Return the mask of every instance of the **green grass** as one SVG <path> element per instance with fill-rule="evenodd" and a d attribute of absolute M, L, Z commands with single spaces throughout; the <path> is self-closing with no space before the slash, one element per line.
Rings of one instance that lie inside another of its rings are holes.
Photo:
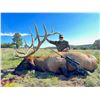
<path fill-rule="evenodd" d="M 98 67 L 95 71 L 94 73 L 88 73 L 90 74 L 85 80 L 85 84 L 84 85 L 88 87 L 95 87 L 100 86 L 100 64 L 99 62 Z"/>
<path fill-rule="evenodd" d="M 32 72 L 28 72 L 24 77 L 12 75 L 13 74 L 9 74 L 4 77 L 3 80 L 7 79 L 12 78 L 14 77 L 15 79 L 12 83 L 8 83 L 3 86 L 8 87 L 26 86 L 26 87 L 30 86 L 34 87 L 35 86 L 42 86 L 40 87 L 47 86 L 45 87 L 50 86 L 85 86 L 87 87 L 100 86 L 100 52 L 98 50 L 73 50 L 75 51 L 77 51 L 85 53 L 94 55 L 97 58 L 98 62 L 98 67 L 95 71 L 94 73 L 90 73 L 90 76 L 86 77 L 88 78 L 82 79 L 81 79 L 77 77 L 74 81 L 68 80 L 70 81 L 64 81 L 59 79 L 59 77 L 57 77 L 49 73 L 45 72 L 38 72 L 36 73 Z M 17 66 L 22 60 L 22 58 L 16 58 L 15 55 L 15 50 L 13 49 L 6 48 L 8 49 L 1 49 L 1 57 L 2 69 L 6 69 L 13 68 L 17 67 Z M 39 50 L 39 51 L 35 53 L 35 56 L 47 56 L 52 53 L 52 51 L 48 49 L 43 49 Z M 70 50 L 72 51 L 74 51 L 72 50 Z M 76 84 L 78 85 L 75 85 Z"/>
<path fill-rule="evenodd" d="M 9 48 L 5 49 L 3 48 L 1 51 L 1 64 L 3 69 L 13 68 L 17 66 L 21 61 L 23 59 L 19 58 L 20 59 L 16 58 L 15 57 L 15 53 L 14 49 L 7 49 Z"/>
<path fill-rule="evenodd" d="M 17 66 L 22 60 L 22 58 L 16 58 L 15 55 L 16 55 L 15 50 L 10 48 L 11 49 L 8 48 L 4 49 L 6 48 L 2 48 L 1 51 L 1 64 L 3 69 L 13 68 Z M 38 56 L 45 56 L 49 55 L 52 51 L 48 49 L 46 51 L 43 49 L 42 49 L 38 51 L 33 55 Z M 21 49 L 21 51 L 24 51 L 25 53 L 26 50 Z"/>
<path fill-rule="evenodd" d="M 88 87 L 93 87 L 100 86 L 100 73 L 92 73 L 94 74 L 90 74 L 90 76 L 88 76 L 85 80 L 85 84 L 84 85 Z"/>
<path fill-rule="evenodd" d="M 45 87 L 52 86 L 56 86 L 59 84 L 59 80 L 58 77 L 54 77 L 42 78 L 44 79 L 40 78 L 37 78 L 34 72 L 30 71 L 28 71 L 28 72 L 24 77 L 22 76 L 17 76 L 9 74 L 6 76 L 4 76 L 6 77 L 2 79 L 4 80 L 8 80 L 6 79 L 14 78 L 15 79 L 12 83 L 8 82 L 5 84 L 4 83 L 4 87 L 18 87 L 19 86 L 30 87 L 28 86 L 33 87 Z"/>

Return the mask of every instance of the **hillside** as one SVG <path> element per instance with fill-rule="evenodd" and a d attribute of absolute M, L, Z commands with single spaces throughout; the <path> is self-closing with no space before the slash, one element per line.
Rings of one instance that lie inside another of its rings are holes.
<path fill-rule="evenodd" d="M 93 44 L 88 44 L 84 45 L 70 45 L 71 49 L 90 49 L 92 45 Z M 45 48 L 52 49 L 56 49 L 56 47 L 47 47 Z"/>

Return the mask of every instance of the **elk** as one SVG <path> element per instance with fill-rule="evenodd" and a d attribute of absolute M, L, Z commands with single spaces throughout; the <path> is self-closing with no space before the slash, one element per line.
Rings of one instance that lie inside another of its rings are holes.
<path fill-rule="evenodd" d="M 22 67 L 26 67 L 27 65 L 28 69 L 32 69 L 40 71 L 47 71 L 55 73 L 60 73 L 66 76 L 66 70 L 70 71 L 74 71 L 75 69 L 74 67 L 66 63 L 67 61 L 63 58 L 57 54 L 53 53 L 48 56 L 33 56 L 33 54 L 37 52 L 40 47 L 44 42 L 49 35 L 50 37 L 50 34 L 47 34 L 47 31 L 45 25 L 43 25 L 44 30 L 45 34 L 42 40 L 40 40 L 40 37 L 38 33 L 38 30 L 35 24 L 36 37 L 34 40 L 31 34 L 32 40 L 31 46 L 28 49 L 26 53 L 24 53 L 18 50 L 16 50 L 17 57 L 24 58 L 23 60 L 18 66 L 15 70 L 14 73 L 17 74 L 18 74 L 17 71 L 18 68 L 21 72 Z M 80 63 L 80 67 L 88 71 L 93 72 L 97 67 L 97 63 L 96 58 L 92 55 L 86 54 L 79 52 L 72 52 L 68 51 L 70 52 L 57 52 L 61 55 L 65 57 L 68 56 L 72 58 L 76 61 Z M 38 43 L 37 47 L 34 48 L 34 41 L 37 37 Z M 66 66 L 67 68 L 67 69 L 65 68 Z M 57 33 L 52 33 L 55 34 Z M 65 70 L 62 70 L 63 69 Z"/>

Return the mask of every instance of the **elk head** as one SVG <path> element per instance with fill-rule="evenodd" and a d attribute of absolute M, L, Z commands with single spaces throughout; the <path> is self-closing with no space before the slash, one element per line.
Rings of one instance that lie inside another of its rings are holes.
<path fill-rule="evenodd" d="M 32 33 L 31 34 L 32 43 L 31 44 L 26 52 L 26 53 L 23 52 L 18 50 L 17 48 L 16 51 L 16 56 L 20 58 L 24 58 L 22 62 L 21 60 L 21 62 L 17 67 L 14 72 L 15 74 L 18 70 L 19 72 L 22 71 L 24 68 L 25 70 L 25 67 L 29 69 L 34 69 L 34 65 L 35 67 L 36 68 L 35 64 L 36 65 L 41 65 L 41 68 L 39 68 L 43 70 L 42 66 L 43 67 L 47 65 L 45 65 L 45 61 L 48 57 L 43 57 L 35 56 L 31 56 L 36 52 L 37 52 L 41 45 L 43 44 L 47 37 L 55 34 L 61 34 L 57 32 L 56 32 L 49 34 L 47 34 L 47 31 L 45 26 L 43 23 L 44 32 L 45 32 L 44 36 L 39 36 L 38 31 L 38 29 L 35 24 L 35 28 L 36 36 L 34 39 Z M 34 41 L 37 40 L 38 40 L 38 43 L 36 47 L 34 47 Z M 40 40 L 40 38 L 41 37 L 44 39 Z M 43 60 L 44 62 L 40 62 Z M 25 44 L 27 45 L 26 42 Z M 38 67 L 37 68 L 38 70 Z"/>

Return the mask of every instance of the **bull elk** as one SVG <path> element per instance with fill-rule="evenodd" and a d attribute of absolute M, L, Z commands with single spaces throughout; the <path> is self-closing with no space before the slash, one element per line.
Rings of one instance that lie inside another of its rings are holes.
<path fill-rule="evenodd" d="M 61 70 L 65 68 L 63 67 L 67 67 L 68 72 L 69 71 L 72 71 L 76 69 L 73 66 L 67 65 L 66 60 L 60 56 L 54 53 L 53 55 L 53 53 L 48 56 L 33 56 L 33 55 L 40 47 L 44 42 L 49 35 L 50 37 L 50 34 L 47 34 L 46 28 L 44 24 L 43 26 L 45 34 L 42 41 L 41 42 L 40 37 L 38 33 L 38 30 L 35 24 L 36 37 L 38 41 L 38 43 L 37 47 L 34 48 L 33 43 L 34 45 L 34 40 L 31 34 L 32 39 L 32 43 L 30 47 L 29 48 L 26 53 L 21 52 L 17 50 L 16 51 L 17 56 L 25 59 L 23 59 L 23 60 L 18 66 L 15 70 L 14 73 L 17 74 L 18 74 L 17 72 L 18 68 L 21 72 L 22 68 L 22 67 L 26 67 L 26 65 L 29 70 L 30 68 L 35 70 L 42 71 L 48 71 L 56 73 L 61 73 L 66 76 L 66 68 L 65 70 Z M 93 72 L 97 67 L 97 63 L 96 58 L 92 55 L 86 54 L 79 52 L 72 52 L 68 51 L 70 52 L 57 52 L 61 55 L 65 57 L 68 56 L 74 59 L 76 59 L 74 60 L 80 63 L 80 67 L 88 71 Z M 55 32 L 54 34 L 56 34 Z"/>

